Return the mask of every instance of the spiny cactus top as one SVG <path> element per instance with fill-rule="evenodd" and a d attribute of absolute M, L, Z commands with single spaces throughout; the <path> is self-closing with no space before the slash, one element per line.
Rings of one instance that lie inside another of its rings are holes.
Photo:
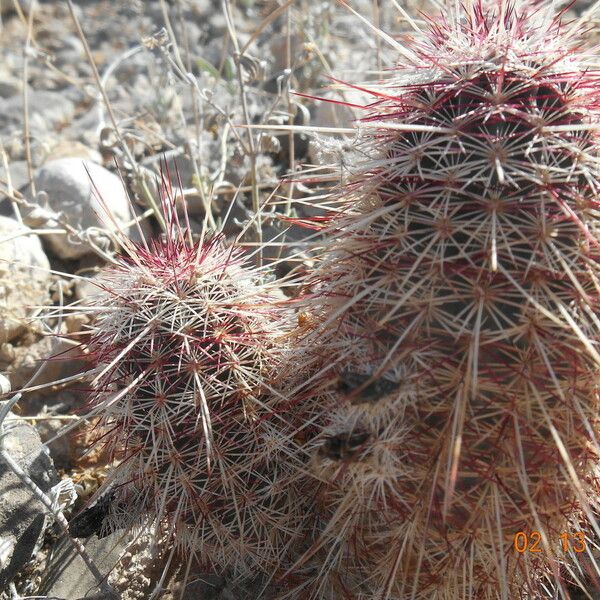
<path fill-rule="evenodd" d="M 289 473 L 298 459 L 289 447 L 290 426 L 283 411 L 283 397 L 275 390 L 285 342 L 287 311 L 238 251 L 227 247 L 219 236 L 193 243 L 188 232 L 170 215 L 166 238 L 141 247 L 128 244 L 128 254 L 102 273 L 97 286 L 102 290 L 90 299 L 95 318 L 88 349 L 98 365 L 91 402 L 93 413 L 99 415 L 100 443 L 105 443 L 119 461 L 110 474 L 105 488 L 111 493 L 109 527 L 128 527 L 146 522 L 161 523 L 160 532 L 187 556 L 221 572 L 231 568 L 235 574 L 255 576 L 262 571 L 271 574 L 281 563 L 281 554 L 297 533 L 303 505 L 294 495 Z"/>
<path fill-rule="evenodd" d="M 598 424 L 600 360 L 598 176 L 600 78 L 592 54 L 579 49 L 578 23 L 566 26 L 549 6 L 501 0 L 445 4 L 445 12 L 396 45 L 399 61 L 382 82 L 360 85 L 375 98 L 365 111 L 351 177 L 337 193 L 344 210 L 331 218 L 326 248 L 312 288 L 324 292 L 313 310 L 325 323 L 317 335 L 329 344 L 327 376 L 334 356 L 339 380 L 334 414 L 315 454 L 315 473 L 328 484 L 322 496 L 323 534 L 307 557 L 319 551 L 312 598 L 540 598 L 549 590 L 564 594 L 569 582 L 581 582 L 595 567 L 572 536 L 598 534 L 594 513 L 597 502 Z M 522 552 L 513 545 L 519 531 L 536 547 Z"/>

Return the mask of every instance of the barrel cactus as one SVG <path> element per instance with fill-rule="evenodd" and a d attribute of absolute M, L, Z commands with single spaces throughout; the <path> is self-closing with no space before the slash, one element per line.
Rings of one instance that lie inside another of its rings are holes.
<path fill-rule="evenodd" d="M 86 347 L 95 366 L 89 414 L 97 416 L 97 446 L 109 451 L 116 461 L 98 495 L 96 520 L 103 520 L 100 533 L 151 525 L 164 547 L 170 547 L 199 572 L 213 571 L 233 577 L 254 579 L 261 574 L 271 576 L 282 566 L 282 555 L 300 534 L 304 514 L 302 498 L 293 493 L 301 461 L 292 441 L 291 403 L 279 390 L 278 373 L 286 355 L 290 320 L 285 303 L 239 248 L 226 244 L 222 236 L 193 238 L 188 225 L 180 222 L 168 193 L 162 203 L 167 232 L 160 239 L 135 245 L 123 238 L 124 251 L 96 280 L 97 291 L 82 309 L 95 317 Z M 87 518 L 75 517 L 71 524 L 73 535 L 85 535 Z"/>
<path fill-rule="evenodd" d="M 323 432 L 314 443 L 313 472 L 321 482 L 318 501 L 321 535 L 298 563 L 304 570 L 303 598 L 403 599 L 516 598 L 567 597 L 570 584 L 592 589 L 600 580 L 591 550 L 598 527 L 595 517 L 599 487 L 598 468 L 600 232 L 598 224 L 600 89 L 592 54 L 581 49 L 580 23 L 563 24 L 552 8 L 529 2 L 477 0 L 460 4 L 447 1 L 443 11 L 401 44 L 384 35 L 401 56 L 382 81 L 361 85 L 373 98 L 358 126 L 358 155 L 344 159 L 351 176 L 335 191 L 338 209 L 323 228 L 326 244 L 312 281 L 308 312 L 321 323 L 311 335 L 324 347 L 323 379 L 336 382 L 322 398 L 330 407 Z"/>

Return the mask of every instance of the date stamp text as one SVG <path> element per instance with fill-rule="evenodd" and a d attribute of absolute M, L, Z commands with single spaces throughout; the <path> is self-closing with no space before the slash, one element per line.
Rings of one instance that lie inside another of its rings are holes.
<path fill-rule="evenodd" d="M 514 535 L 513 542 L 514 550 L 521 555 L 527 552 L 536 553 L 544 552 L 544 546 L 542 542 L 542 537 L 539 531 L 534 530 L 527 533 L 523 531 L 519 531 Z M 576 553 L 586 552 L 587 546 L 585 535 L 583 532 L 563 532 L 558 537 L 559 547 L 564 552 L 572 551 Z"/>

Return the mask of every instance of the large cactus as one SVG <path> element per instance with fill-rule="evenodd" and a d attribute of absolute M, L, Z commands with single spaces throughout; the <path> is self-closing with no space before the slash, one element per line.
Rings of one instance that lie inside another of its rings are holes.
<path fill-rule="evenodd" d="M 577 37 L 581 24 L 561 25 L 560 15 L 531 3 L 478 1 L 461 4 L 451 2 L 405 45 L 397 44 L 399 63 L 381 82 L 362 85 L 375 98 L 359 126 L 359 150 L 350 178 L 336 193 L 342 208 L 323 231 L 328 239 L 313 284 L 312 317 L 322 319 L 314 339 L 325 346 L 324 379 L 336 373 L 335 406 L 315 450 L 313 469 L 322 482 L 319 504 L 322 535 L 302 559 L 312 580 L 303 587 L 304 597 L 368 599 L 473 599 L 565 597 L 568 585 L 598 573 L 588 552 L 596 533 L 600 352 L 598 188 L 599 73 Z"/>

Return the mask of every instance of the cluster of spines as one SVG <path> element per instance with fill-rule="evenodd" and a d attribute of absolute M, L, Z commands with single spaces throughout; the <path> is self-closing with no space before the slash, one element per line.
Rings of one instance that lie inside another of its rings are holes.
<path fill-rule="evenodd" d="M 598 74 L 581 63 L 553 10 L 502 0 L 495 2 L 470 2 L 433 21 L 408 47 L 397 45 L 405 60 L 380 85 L 362 86 L 376 98 L 363 121 L 360 155 L 349 182 L 337 193 L 345 207 L 324 230 L 326 244 L 314 280 L 310 311 L 323 322 L 315 335 L 329 350 L 323 379 L 336 380 L 331 420 L 318 441 L 312 468 L 322 483 L 321 504 L 322 534 L 299 563 L 313 564 L 313 581 L 304 586 L 306 597 L 371 599 L 539 597 L 547 592 L 565 594 L 568 582 L 582 583 L 584 570 L 594 571 L 593 560 L 560 550 L 560 535 L 582 530 L 594 536 L 599 448 L 597 438 L 599 356 L 598 177 Z M 540 553 L 517 553 L 513 546 L 515 534 L 534 530 L 541 533 Z"/>

